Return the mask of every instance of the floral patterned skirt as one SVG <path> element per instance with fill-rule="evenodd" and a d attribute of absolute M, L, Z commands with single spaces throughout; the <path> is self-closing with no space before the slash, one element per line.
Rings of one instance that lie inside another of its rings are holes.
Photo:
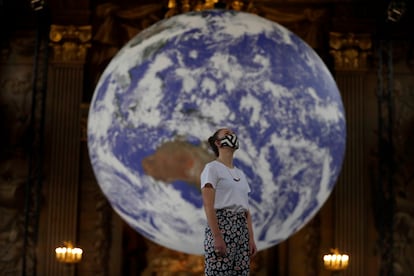
<path fill-rule="evenodd" d="M 205 235 L 204 247 L 205 253 L 205 276 L 220 276 L 235 275 L 240 276 L 249 275 L 250 264 L 249 249 L 249 239 L 246 215 L 244 212 L 236 213 L 226 209 L 216 210 L 219 227 L 222 233 L 227 249 L 227 253 L 223 256 L 219 256 L 215 253 L 214 242 L 214 238 L 210 228 L 206 226 Z"/>

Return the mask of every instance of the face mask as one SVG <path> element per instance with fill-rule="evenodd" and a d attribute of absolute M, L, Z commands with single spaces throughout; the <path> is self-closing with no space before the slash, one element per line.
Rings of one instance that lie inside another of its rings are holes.
<path fill-rule="evenodd" d="M 220 142 L 220 146 L 222 147 L 227 146 L 234 149 L 238 149 L 239 148 L 239 144 L 238 139 L 236 135 L 237 134 L 230 134 L 223 137 L 223 138 L 219 140 Z"/>

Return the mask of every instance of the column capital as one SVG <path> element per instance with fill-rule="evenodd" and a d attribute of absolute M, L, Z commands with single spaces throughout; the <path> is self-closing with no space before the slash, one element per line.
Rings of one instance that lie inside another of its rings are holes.
<path fill-rule="evenodd" d="M 66 25 L 51 25 L 49 36 L 50 41 L 50 45 L 53 51 L 52 58 L 53 62 L 75 62 L 84 63 L 86 58 L 87 49 L 91 46 L 90 42 L 92 37 L 92 27 L 89 25 L 82 26 Z"/>
<path fill-rule="evenodd" d="M 362 70 L 367 68 L 367 64 L 368 56 L 371 55 L 372 43 L 371 34 L 338 33 L 336 32 L 331 32 L 329 40 L 330 52 L 334 59 L 335 67 L 336 70 Z"/>

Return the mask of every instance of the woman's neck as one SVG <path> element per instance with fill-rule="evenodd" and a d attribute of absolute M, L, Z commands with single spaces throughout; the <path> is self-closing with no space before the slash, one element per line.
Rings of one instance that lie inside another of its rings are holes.
<path fill-rule="evenodd" d="M 228 167 L 231 168 L 233 168 L 233 157 L 232 153 L 230 154 L 225 154 L 221 153 L 219 157 L 218 156 L 217 161 L 221 162 L 222 163 Z"/>

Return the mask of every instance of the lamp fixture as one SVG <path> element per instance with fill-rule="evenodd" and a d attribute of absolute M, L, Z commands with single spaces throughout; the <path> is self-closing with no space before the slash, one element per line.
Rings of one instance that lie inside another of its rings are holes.
<path fill-rule="evenodd" d="M 406 5 L 405 0 L 391 0 L 388 6 L 387 11 L 387 17 L 388 21 L 394 22 L 398 22 L 403 16 L 406 10 Z"/>
<path fill-rule="evenodd" d="M 80 261 L 82 257 L 83 250 L 79 248 L 75 248 L 71 242 L 64 242 L 64 247 L 59 247 L 55 249 L 56 257 L 56 259 L 60 262 L 66 263 L 68 264 L 72 263 L 76 263 Z"/>
<path fill-rule="evenodd" d="M 44 9 L 45 4 L 45 0 L 32 0 L 30 1 L 32 9 L 35 11 L 39 11 Z"/>
<path fill-rule="evenodd" d="M 349 264 L 349 256 L 346 254 L 340 254 L 338 250 L 339 249 L 331 249 L 331 254 L 324 255 L 323 259 L 324 263 L 324 267 L 328 270 L 334 271 L 338 271 L 343 270 L 347 268 Z"/>

